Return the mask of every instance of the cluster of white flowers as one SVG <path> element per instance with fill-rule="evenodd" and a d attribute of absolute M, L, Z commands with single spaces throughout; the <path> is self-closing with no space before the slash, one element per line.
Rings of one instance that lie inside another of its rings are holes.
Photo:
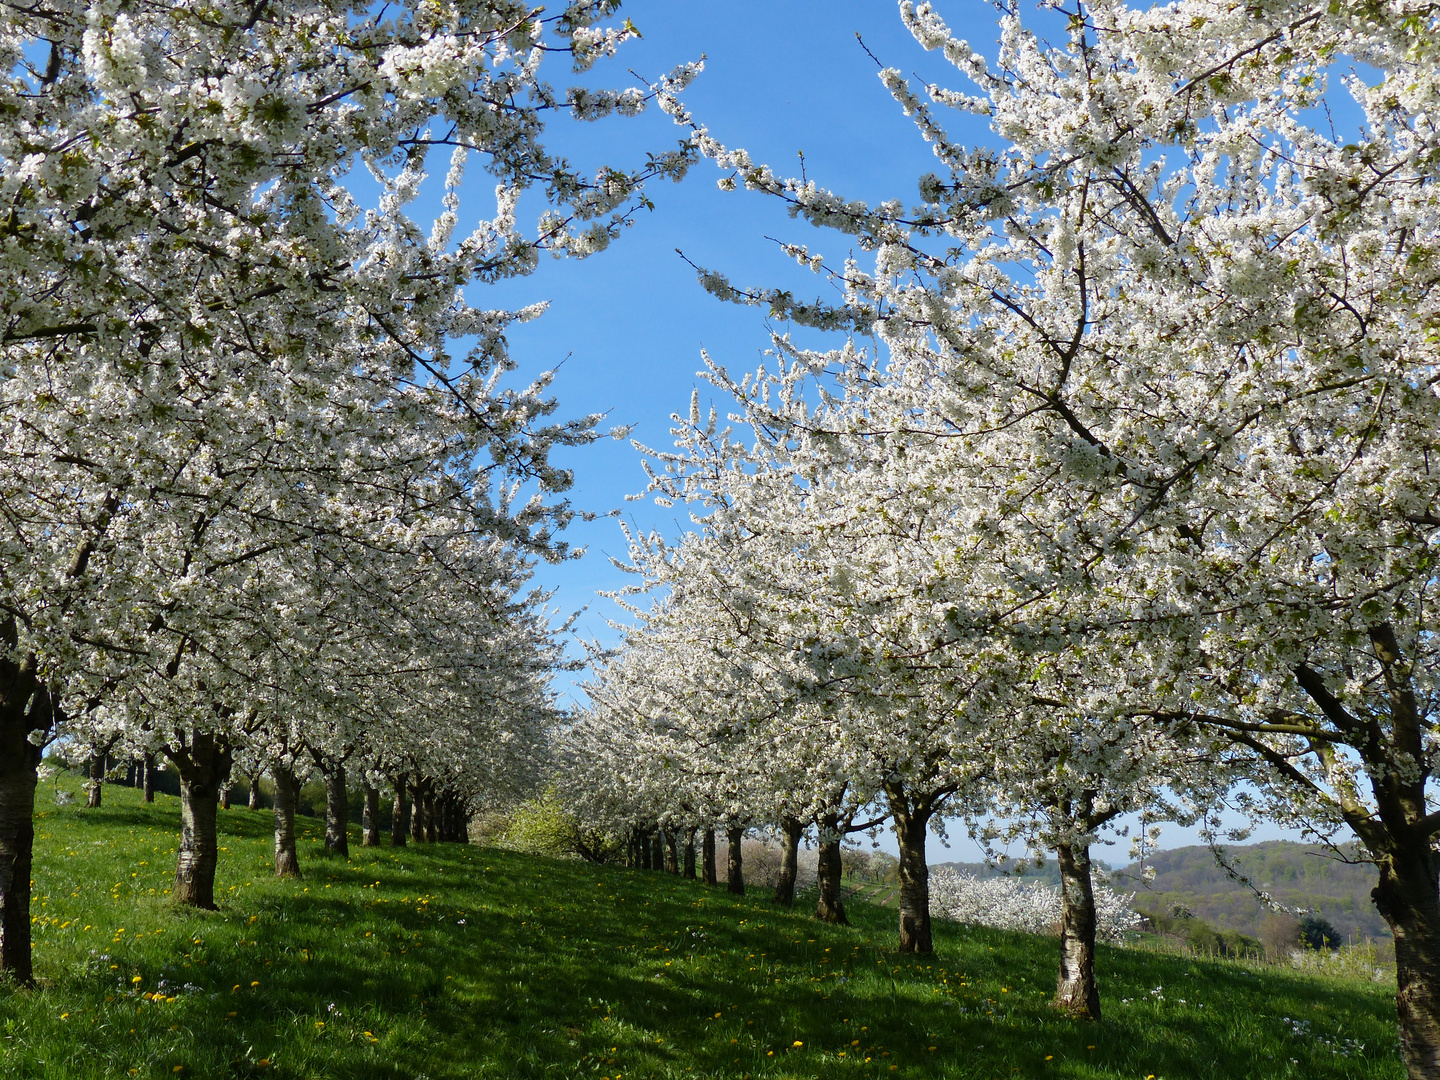
<path fill-rule="evenodd" d="M 954 921 L 1034 934 L 1058 934 L 1061 926 L 1062 910 L 1060 890 L 1043 882 L 1010 875 L 999 875 L 982 878 L 970 873 L 941 869 L 931 878 L 931 908 L 934 915 Z M 1095 885 L 1094 890 L 1097 938 L 1119 944 L 1140 927 L 1142 919 L 1131 907 L 1135 894 L 1120 894 L 1105 885 Z"/>

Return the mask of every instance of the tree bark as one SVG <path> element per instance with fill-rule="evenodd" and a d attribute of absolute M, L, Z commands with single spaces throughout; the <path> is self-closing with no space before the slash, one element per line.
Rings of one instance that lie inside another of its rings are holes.
<path fill-rule="evenodd" d="M 911 796 L 898 782 L 885 785 L 899 851 L 899 952 L 931 954 L 933 947 L 929 907 L 928 868 L 926 860 L 926 834 L 929 821 L 939 804 L 933 798 Z"/>
<path fill-rule="evenodd" d="M 798 847 L 803 831 L 803 825 L 798 819 L 787 816 L 781 819 L 781 826 L 784 835 L 781 866 L 777 878 L 773 901 L 785 907 L 793 907 L 798 867 Z"/>
<path fill-rule="evenodd" d="M 683 876 L 694 881 L 697 877 L 695 837 L 696 839 L 696 830 L 690 829 L 686 835 L 683 851 Z"/>
<path fill-rule="evenodd" d="M 424 795 L 425 814 L 424 819 L 424 831 L 426 843 L 436 843 L 439 839 L 437 804 L 438 800 L 432 783 L 427 784 Z"/>
<path fill-rule="evenodd" d="M 391 847 L 406 847 L 408 821 L 406 815 L 406 800 L 405 796 L 406 784 L 405 778 L 403 774 L 393 779 L 394 796 L 392 804 Z"/>
<path fill-rule="evenodd" d="M 346 771 L 343 763 L 337 762 L 330 769 L 323 771 L 326 799 L 326 823 L 324 845 L 326 850 L 348 858 L 348 821 L 349 807 Z"/>
<path fill-rule="evenodd" d="M 711 827 L 704 830 L 702 842 L 702 880 L 705 885 L 713 886 L 718 884 L 716 840 L 715 828 Z"/>
<path fill-rule="evenodd" d="M 248 789 L 247 809 L 257 812 L 260 808 L 260 801 L 261 797 L 259 775 L 255 774 L 250 777 Z"/>
<path fill-rule="evenodd" d="M 818 895 L 816 917 L 825 922 L 849 925 L 842 899 L 842 883 L 841 834 L 837 832 L 838 819 L 827 818 L 821 824 L 823 838 L 818 851 L 817 872 Z"/>
<path fill-rule="evenodd" d="M 227 810 L 231 809 L 231 785 L 228 782 L 221 787 L 219 803 L 220 809 Z"/>
<path fill-rule="evenodd" d="M 88 760 L 86 790 L 86 808 L 98 808 L 102 806 L 102 789 L 105 769 L 104 764 L 105 758 L 103 754 L 92 753 Z"/>
<path fill-rule="evenodd" d="M 379 788 L 366 782 L 364 786 L 363 821 L 362 828 L 362 847 L 375 847 L 380 845 L 380 827 Z"/>
<path fill-rule="evenodd" d="M 153 803 L 155 798 L 154 780 L 156 769 L 156 763 L 154 753 L 146 752 L 143 757 L 142 770 L 143 797 L 146 803 Z"/>
<path fill-rule="evenodd" d="M 1434 1080 L 1440 1076 L 1440 886 L 1437 882 L 1437 857 L 1423 835 L 1404 847 L 1397 846 L 1378 862 L 1379 880 L 1371 895 L 1376 907 L 1394 934 L 1397 974 L 1396 1007 L 1402 1055 L 1410 1080 Z"/>
<path fill-rule="evenodd" d="M 172 899 L 178 904 L 206 909 L 215 909 L 214 881 L 218 860 L 216 821 L 220 785 L 229 777 L 232 750 L 223 740 L 208 732 L 195 732 L 187 744 L 167 752 L 181 779 L 181 831 Z"/>
<path fill-rule="evenodd" d="M 410 840 L 422 844 L 425 840 L 425 808 L 424 793 L 428 782 L 416 779 L 411 786 Z"/>
<path fill-rule="evenodd" d="M 639 868 L 645 870 L 652 870 L 652 845 L 648 829 L 639 829 L 637 837 L 637 843 L 639 855 Z"/>
<path fill-rule="evenodd" d="M 732 826 L 727 829 L 728 852 L 727 869 L 727 892 L 737 895 L 744 895 L 745 891 L 743 876 L 742 853 L 743 827 Z"/>
<path fill-rule="evenodd" d="M 274 841 L 274 863 L 276 877 L 301 877 L 296 840 L 295 820 L 298 786 L 293 770 L 286 767 L 276 766 L 271 769 L 275 792 L 273 809 L 275 826 Z"/>
<path fill-rule="evenodd" d="M 28 656 L 18 663 L 0 650 L 0 971 L 24 986 L 33 982 L 31 947 L 31 881 L 34 832 L 34 802 L 41 748 L 30 741 L 33 734 L 38 740 L 49 734 L 54 718 L 50 695 L 39 681 L 36 657 Z M 18 629 L 12 617 L 0 627 L 0 645 L 17 646 Z"/>
<path fill-rule="evenodd" d="M 667 830 L 663 835 L 663 846 L 665 850 L 665 860 L 664 867 L 666 872 L 678 875 L 680 871 L 677 835 L 673 830 Z"/>
<path fill-rule="evenodd" d="M 1076 1018 L 1099 1021 L 1101 1014 L 1095 969 L 1095 947 L 1097 924 L 1089 846 L 1084 844 L 1059 844 L 1056 848 L 1061 884 L 1061 958 L 1054 1004 L 1058 1009 Z"/>

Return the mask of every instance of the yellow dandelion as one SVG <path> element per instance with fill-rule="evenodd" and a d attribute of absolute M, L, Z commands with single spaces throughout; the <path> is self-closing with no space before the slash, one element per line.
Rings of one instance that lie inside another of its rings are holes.
<path fill-rule="evenodd" d="M 792 1043 L 793 1047 L 801 1047 L 804 1045 L 802 1041 L 797 1040 Z"/>

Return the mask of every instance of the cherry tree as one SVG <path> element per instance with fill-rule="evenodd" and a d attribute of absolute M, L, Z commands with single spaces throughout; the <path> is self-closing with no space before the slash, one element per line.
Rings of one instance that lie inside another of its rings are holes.
<path fill-rule="evenodd" d="M 996 560 L 1011 593 L 1004 628 L 1046 650 L 1126 631 L 1152 644 L 1149 698 L 1125 703 L 1132 716 L 1207 726 L 1247 761 L 1267 811 L 1322 832 L 1348 828 L 1377 867 L 1376 902 L 1396 935 L 1400 1037 L 1410 1076 L 1440 1076 L 1439 927 L 1429 618 L 1435 528 L 1433 454 L 1435 168 L 1440 161 L 1435 11 L 1425 6 L 1181 2 L 1144 12 L 1107 0 L 1070 8 L 1066 42 L 1048 46 L 1007 13 L 996 66 L 950 33 L 932 4 L 900 6 L 919 44 L 942 52 L 978 94 L 929 85 L 919 94 L 897 68 L 879 76 L 933 146 L 943 172 L 920 178 L 918 203 L 867 205 L 774 172 L 701 132 L 701 145 L 738 183 L 774 196 L 874 257 L 873 273 L 792 248 L 843 286 L 842 304 L 799 304 L 788 292 L 738 289 L 716 273 L 701 278 L 716 293 L 814 326 L 875 335 L 889 355 L 868 429 L 917 461 L 941 445 L 995 468 L 997 533 L 1051 536 L 1055 557 Z M 966 149 L 950 139 L 936 114 L 945 107 L 988 116 L 1000 148 Z M 1345 92 L 1366 117 L 1361 131 L 1340 137 L 1311 123 L 1327 95 Z M 1335 74 L 1353 60 L 1366 76 Z"/>
<path fill-rule="evenodd" d="M 225 665 L 245 650 L 205 649 L 239 600 L 256 600 L 258 561 L 336 535 L 391 548 L 424 534 L 427 496 L 435 485 L 482 530 L 537 552 L 560 552 L 570 474 L 548 463 L 549 448 L 593 439 L 594 419 L 555 423 L 543 382 L 523 391 L 504 390 L 506 326 L 539 312 L 485 312 L 460 297 L 463 286 L 530 271 L 542 250 L 581 255 L 602 249 L 643 202 L 645 180 L 684 173 L 688 149 L 653 156 L 641 167 L 581 175 L 541 145 L 544 114 L 564 110 L 583 120 L 643 109 L 652 88 L 554 90 L 538 73 L 546 52 L 563 51 L 583 71 L 633 32 L 606 24 L 614 3 L 573 3 L 552 19 L 503 0 L 355 11 L 343 5 L 250 5 L 213 11 L 128 5 L 0 14 L 9 78 L 0 91 L 9 121 L 0 135 L 0 190 L 9 209 L 0 344 L 5 354 L 6 446 L 0 483 L 13 510 L 5 525 L 4 812 L 0 830 L 0 963 L 23 981 L 29 978 L 28 869 L 36 746 L 124 694 L 110 714 L 128 718 L 139 674 L 183 723 L 173 745 L 194 768 L 192 792 L 209 802 L 235 748 L 220 729 L 260 718 Z M 457 236 L 460 178 L 472 160 L 498 180 L 496 216 Z M 428 231 L 409 216 L 433 148 L 451 151 L 442 214 Z M 552 205 L 529 235 L 515 223 L 515 201 L 531 185 L 545 190 Z M 539 485 L 535 499 L 511 507 L 505 486 L 520 478 Z M 446 342 L 467 337 L 477 344 L 462 361 L 449 356 Z M 672 91 L 695 74 L 690 66 L 661 85 Z"/>

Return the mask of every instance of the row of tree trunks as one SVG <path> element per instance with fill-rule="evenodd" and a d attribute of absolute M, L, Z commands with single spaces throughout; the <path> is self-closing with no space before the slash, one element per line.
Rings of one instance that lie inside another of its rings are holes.
<path fill-rule="evenodd" d="M 695 830 L 688 832 L 681 854 L 680 839 L 674 834 L 658 829 L 636 828 L 627 845 L 627 866 L 643 869 L 662 869 L 670 873 L 683 873 L 692 879 L 696 877 Z M 823 921 L 849 925 L 842 898 L 841 823 L 838 815 L 821 820 L 823 842 L 820 846 L 818 868 L 819 897 L 815 916 Z M 793 907 L 798 870 L 798 847 L 805 825 L 795 817 L 782 818 L 783 841 L 782 860 L 773 901 L 785 907 Z M 736 895 L 744 895 L 743 854 L 743 827 L 733 825 L 727 829 L 727 890 Z M 707 885 L 717 885 L 715 831 L 711 828 L 703 834 L 701 859 L 703 879 Z M 928 887 L 925 895 L 924 924 L 928 931 Z M 923 830 L 920 856 L 923 861 Z"/>
<path fill-rule="evenodd" d="M 697 838 L 701 835 L 698 829 L 690 829 L 683 833 L 641 826 L 631 828 L 625 844 L 624 865 L 630 869 L 662 870 L 696 880 L 701 875 L 704 856 L 697 852 Z M 713 845 L 713 830 L 707 834 Z M 713 851 L 709 857 L 713 865 Z"/>
<path fill-rule="evenodd" d="M 395 788 L 395 799 L 390 806 L 390 847 L 403 848 L 409 840 L 419 844 L 464 844 L 469 841 L 469 816 L 464 798 L 457 792 L 436 790 L 434 780 L 414 779 L 401 775 L 389 781 Z M 373 824 L 364 827 L 374 834 L 374 844 L 380 843 L 380 792 L 366 787 L 366 812 Z M 372 847 L 372 840 L 363 840 L 365 847 Z"/>

